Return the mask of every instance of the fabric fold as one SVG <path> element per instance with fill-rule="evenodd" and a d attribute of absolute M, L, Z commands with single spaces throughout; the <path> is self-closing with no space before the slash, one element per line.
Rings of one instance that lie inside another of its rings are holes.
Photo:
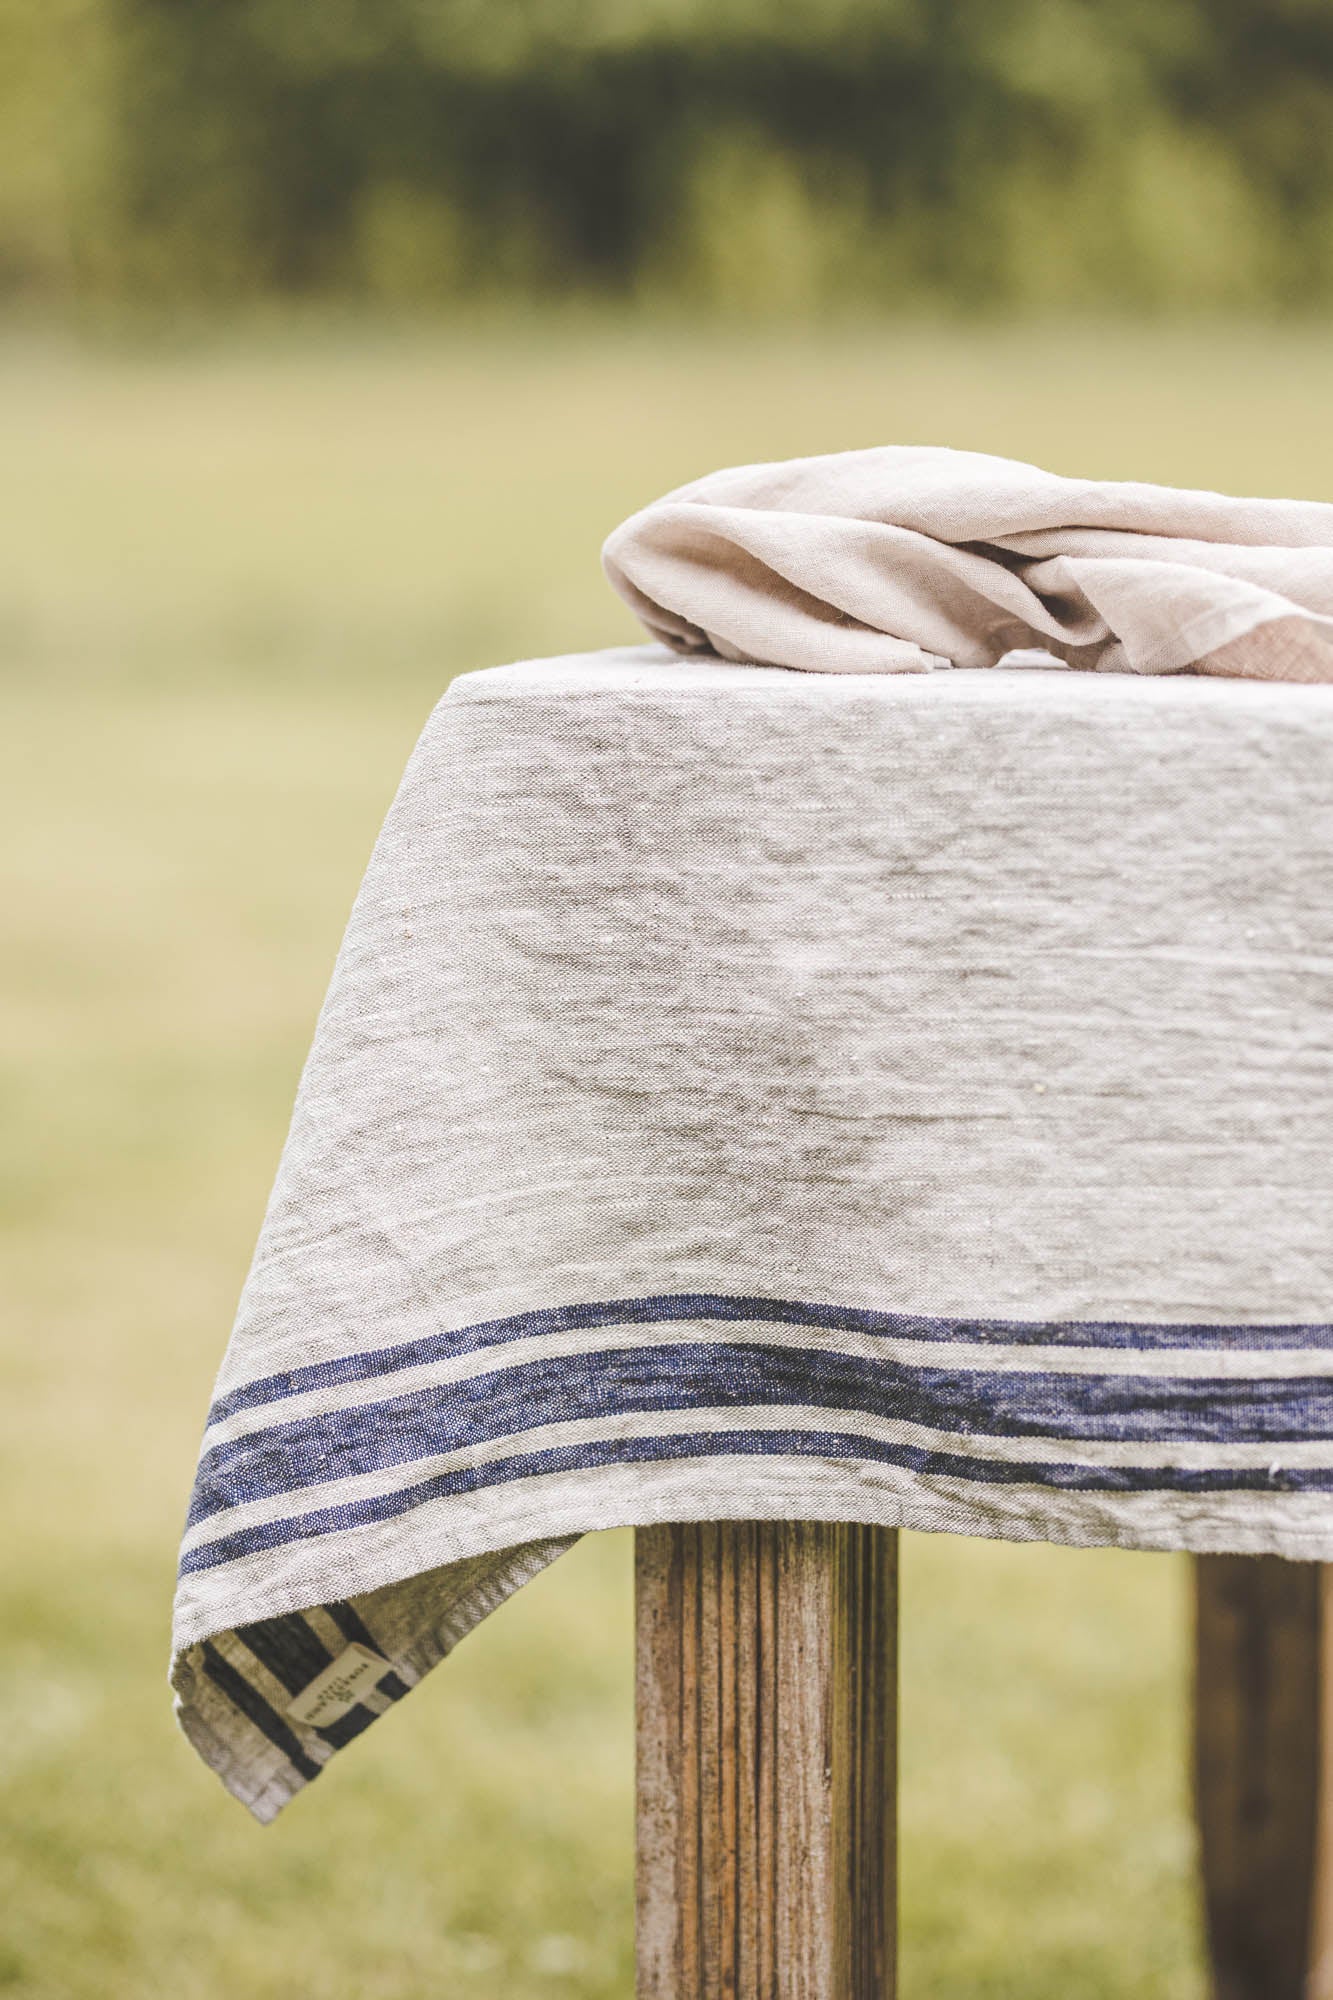
<path fill-rule="evenodd" d="M 1041 648 L 1072 667 L 1150 674 L 1188 672 L 1269 679 L 1333 680 L 1333 505 L 1065 478 L 1003 458 L 936 447 L 884 447 L 720 471 L 684 486 L 632 516 L 609 537 L 603 553 L 607 577 L 654 637 L 677 650 L 809 671 L 867 673 L 993 666 L 1013 650 Z"/>

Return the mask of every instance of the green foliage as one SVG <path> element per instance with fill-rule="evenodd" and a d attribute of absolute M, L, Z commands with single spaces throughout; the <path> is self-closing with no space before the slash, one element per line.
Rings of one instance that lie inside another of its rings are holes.
<path fill-rule="evenodd" d="M 99 183 L 111 98 L 106 79 L 110 43 L 104 0 L 46 0 L 37 8 L 27 0 L 0 0 L 0 296 L 29 288 L 59 295 L 72 283 L 73 237 L 81 190 Z"/>
<path fill-rule="evenodd" d="M 1313 303 L 1333 295 L 1333 6 L 1320 0 L 880 0 L 438 0 L 45 0 L 0 0 L 0 289 L 168 303 L 300 294 L 423 303 L 495 293 L 653 295 L 665 290 L 736 310 L 805 310 L 843 301 L 1012 307 L 1065 300 L 1134 306 Z"/>

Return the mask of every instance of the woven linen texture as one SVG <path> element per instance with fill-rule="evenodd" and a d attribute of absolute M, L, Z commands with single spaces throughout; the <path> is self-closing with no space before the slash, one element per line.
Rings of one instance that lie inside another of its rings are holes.
<path fill-rule="evenodd" d="M 688 659 L 653 646 L 473 673 L 452 685 L 414 753 L 350 919 L 208 1424 L 182 1555 L 173 1666 L 181 1721 L 202 1754 L 261 1819 L 270 1816 L 497 1604 L 587 1530 L 681 1518 L 829 1518 L 1071 1543 L 1333 1557 L 1333 1239 L 1329 1135 L 1333 1125 L 1333 699 L 1316 685 L 1001 669 L 919 675 L 806 674 Z M 384 1662 L 362 1699 L 322 1728 L 291 1711 L 354 1644 Z"/>

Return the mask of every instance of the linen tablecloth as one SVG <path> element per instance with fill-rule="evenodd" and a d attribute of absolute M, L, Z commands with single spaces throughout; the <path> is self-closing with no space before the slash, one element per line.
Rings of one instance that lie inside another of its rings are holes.
<path fill-rule="evenodd" d="M 942 673 L 803 673 L 687 657 L 653 645 L 499 668 L 458 679 L 429 721 L 378 842 L 333 975 L 205 1438 L 182 1554 L 173 1673 L 182 1726 L 231 1790 L 265 1820 L 499 1603 L 588 1530 L 679 1518 L 819 1518 L 1057 1542 L 1333 1558 L 1333 690 L 1283 682 L 985 666 Z"/>

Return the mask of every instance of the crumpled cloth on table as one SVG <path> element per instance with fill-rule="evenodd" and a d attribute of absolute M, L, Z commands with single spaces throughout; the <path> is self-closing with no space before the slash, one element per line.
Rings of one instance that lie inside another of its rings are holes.
<path fill-rule="evenodd" d="M 1333 679 L 1333 504 L 1065 478 L 1020 462 L 936 447 L 884 447 L 720 471 L 681 488 L 634 515 L 609 538 L 604 557 L 609 579 L 656 637 L 680 651 L 708 650 L 727 659 L 817 671 L 873 672 L 992 666 L 1013 650 L 1043 649 L 1072 667 L 1151 673 L 1193 672 L 1300 681 Z"/>

